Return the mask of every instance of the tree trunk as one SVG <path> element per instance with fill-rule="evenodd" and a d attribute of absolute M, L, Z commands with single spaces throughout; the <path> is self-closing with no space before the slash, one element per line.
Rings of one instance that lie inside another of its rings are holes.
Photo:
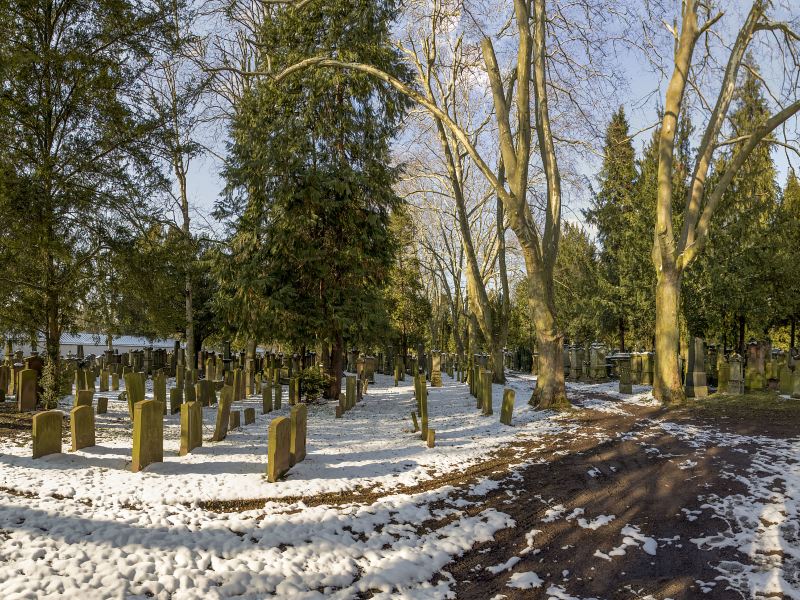
<path fill-rule="evenodd" d="M 738 318 L 738 351 L 741 356 L 745 356 L 746 350 L 745 330 L 746 320 L 744 316 L 740 315 Z"/>
<path fill-rule="evenodd" d="M 681 382 L 678 366 L 679 342 L 679 334 L 678 317 L 680 297 L 681 277 L 676 272 L 659 272 L 656 288 L 656 321 L 655 325 L 656 339 L 656 350 L 655 373 L 653 391 L 655 398 L 665 404 L 678 403 L 685 400 L 685 394 Z"/>
<path fill-rule="evenodd" d="M 529 295 L 533 313 L 539 356 L 539 364 L 537 384 L 530 402 L 540 409 L 563 409 L 571 406 L 566 397 L 563 361 L 563 337 L 557 326 L 553 299 L 552 286 L 547 284 L 547 274 L 538 270 L 531 280 Z"/>
<path fill-rule="evenodd" d="M 331 400 L 338 400 L 340 395 L 343 365 L 343 357 L 344 343 L 341 333 L 336 333 L 332 340 L 331 349 L 331 355 L 329 375 L 331 377 L 331 381 L 328 387 L 325 397 Z"/>

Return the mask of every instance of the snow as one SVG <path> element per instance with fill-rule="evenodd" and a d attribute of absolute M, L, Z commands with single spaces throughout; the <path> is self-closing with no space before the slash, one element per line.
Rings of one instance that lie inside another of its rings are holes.
<path fill-rule="evenodd" d="M 521 558 L 514 556 L 504 563 L 489 567 L 486 568 L 487 571 L 493 574 L 497 574 L 506 571 L 511 570 L 516 564 L 520 562 Z"/>
<path fill-rule="evenodd" d="M 544 582 L 535 572 L 530 571 L 526 572 L 520 572 L 512 574 L 507 583 L 507 587 L 519 589 L 531 589 L 540 587 Z"/>

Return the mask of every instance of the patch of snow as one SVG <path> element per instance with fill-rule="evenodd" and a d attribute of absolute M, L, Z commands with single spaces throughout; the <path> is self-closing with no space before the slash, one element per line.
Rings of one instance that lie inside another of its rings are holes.
<path fill-rule="evenodd" d="M 512 574 L 507 583 L 507 587 L 519 589 L 531 589 L 540 587 L 544 582 L 535 572 L 530 571 L 526 572 L 520 572 Z"/>
<path fill-rule="evenodd" d="M 520 562 L 520 557 L 516 556 L 512 557 L 504 563 L 485 568 L 486 570 L 493 574 L 497 574 L 512 569 L 516 564 Z"/>

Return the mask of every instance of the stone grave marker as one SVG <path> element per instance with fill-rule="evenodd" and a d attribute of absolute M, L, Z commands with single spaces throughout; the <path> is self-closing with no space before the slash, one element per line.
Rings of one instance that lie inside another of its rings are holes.
<path fill-rule="evenodd" d="M 109 391 L 109 372 L 106 370 L 101 370 L 100 374 L 99 389 L 100 392 L 105 392 Z"/>
<path fill-rule="evenodd" d="M 261 387 L 262 395 L 262 414 L 266 414 L 272 412 L 273 408 L 272 402 L 271 387 L 270 383 L 263 383 Z"/>
<path fill-rule="evenodd" d="M 413 432 L 415 433 L 419 431 L 419 426 L 416 412 L 412 411 L 411 415 L 413 426 L 414 427 Z"/>
<path fill-rule="evenodd" d="M 37 396 L 37 372 L 33 369 L 24 369 L 19 372 L 18 378 L 17 407 L 17 412 L 24 412 L 36 410 Z"/>
<path fill-rule="evenodd" d="M 91 405 L 80 405 L 73 408 L 70 413 L 71 447 L 71 451 L 74 452 L 82 448 L 95 445 L 95 427 L 94 414 Z"/>
<path fill-rule="evenodd" d="M 275 410 L 280 410 L 282 403 L 282 386 L 279 378 L 276 378 L 273 387 L 274 400 L 273 401 L 273 406 Z"/>
<path fill-rule="evenodd" d="M 241 411 L 237 410 L 233 410 L 230 412 L 229 423 L 229 431 L 235 430 L 240 428 L 241 424 Z"/>
<path fill-rule="evenodd" d="M 286 417 L 278 417 L 273 419 L 269 426 L 268 457 L 267 474 L 269 482 L 276 482 L 290 469 L 290 456 L 291 424 L 290 419 Z"/>
<path fill-rule="evenodd" d="M 222 389 L 218 406 L 215 427 L 215 431 L 210 441 L 220 441 L 224 440 L 229 429 L 229 423 L 231 411 L 231 407 L 233 400 L 233 387 L 226 385 Z"/>
<path fill-rule="evenodd" d="M 344 410 L 350 410 L 355 406 L 356 402 L 356 397 L 357 377 L 354 375 L 348 375 L 346 379 L 346 392 Z"/>
<path fill-rule="evenodd" d="M 106 397 L 98 397 L 97 407 L 96 410 L 96 414 L 107 414 L 108 398 Z"/>
<path fill-rule="evenodd" d="M 421 435 L 423 440 L 427 439 L 428 423 L 427 387 L 427 380 L 424 373 L 417 376 L 419 394 L 418 403 L 419 412 L 421 424 Z"/>
<path fill-rule="evenodd" d="M 435 446 L 435 430 L 433 429 L 428 429 L 427 433 L 427 437 L 426 439 L 428 448 L 434 448 Z"/>
<path fill-rule="evenodd" d="M 111 390 L 114 391 L 119 391 L 119 373 L 115 372 L 114 371 L 111 375 Z"/>
<path fill-rule="evenodd" d="M 515 399 L 515 390 L 506 388 L 504 391 L 503 400 L 501 410 L 500 422 L 508 426 L 511 426 Z"/>
<path fill-rule="evenodd" d="M 62 438 L 63 412 L 56 410 L 49 410 L 40 412 L 34 415 L 32 421 L 32 454 L 34 459 L 50 454 L 62 452 Z"/>
<path fill-rule="evenodd" d="M 131 472 L 139 472 L 151 463 L 163 461 L 163 407 L 156 400 L 145 400 L 134 404 L 133 435 L 133 442 Z"/>
<path fill-rule="evenodd" d="M 484 370 L 482 382 L 484 387 L 482 397 L 483 402 L 482 413 L 485 416 L 489 416 L 493 414 L 493 405 L 492 382 L 492 372 L 489 370 Z"/>
<path fill-rule="evenodd" d="M 255 408 L 249 407 L 250 408 L 245 408 L 244 413 L 244 425 L 254 424 L 255 420 Z"/>
<path fill-rule="evenodd" d="M 431 355 L 431 387 L 442 387 L 443 383 L 442 382 L 441 355 L 441 353 L 437 352 L 433 352 Z"/>
<path fill-rule="evenodd" d="M 192 451 L 194 448 L 202 446 L 202 406 L 197 402 L 184 403 L 180 405 L 180 426 L 181 426 L 179 455 L 183 456 Z"/>
<path fill-rule="evenodd" d="M 725 393 L 729 390 L 730 372 L 730 367 L 728 362 L 723 355 L 717 358 L 717 393 Z"/>
<path fill-rule="evenodd" d="M 779 379 L 779 390 L 781 394 L 786 395 L 791 395 L 792 387 L 792 372 L 787 364 L 783 364 L 780 368 Z"/>
<path fill-rule="evenodd" d="M 93 405 L 93 400 L 94 392 L 90 390 L 80 390 L 77 395 L 74 405 L 75 407 L 82 406 L 87 406 L 91 408 Z"/>
<path fill-rule="evenodd" d="M 135 413 L 134 408 L 137 403 L 144 401 L 144 383 L 142 378 L 139 373 L 129 372 L 124 375 L 125 386 L 129 410 L 129 415 L 132 421 L 135 419 Z"/>
<path fill-rule="evenodd" d="M 290 467 L 304 460 L 306 453 L 307 421 L 307 406 L 303 403 L 299 403 L 291 408 L 290 417 Z"/>
<path fill-rule="evenodd" d="M 632 358 L 630 354 L 624 353 L 618 355 L 617 366 L 619 373 L 619 386 L 618 391 L 622 394 L 632 394 Z"/>
<path fill-rule="evenodd" d="M 170 414 L 175 414 L 179 412 L 183 403 L 183 397 L 182 390 L 176 387 L 171 388 L 169 393 L 170 397 Z"/>

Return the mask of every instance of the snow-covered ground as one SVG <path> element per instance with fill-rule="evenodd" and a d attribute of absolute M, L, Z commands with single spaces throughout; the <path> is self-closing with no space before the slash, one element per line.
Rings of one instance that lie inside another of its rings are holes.
<path fill-rule="evenodd" d="M 282 410 L 260 416 L 260 398 L 249 399 L 234 408 L 256 407 L 257 422 L 230 433 L 223 443 L 208 443 L 214 424 L 215 409 L 204 410 L 204 446 L 180 458 L 178 415 L 165 419 L 165 462 L 130 473 L 130 429 L 126 406 L 109 391 L 109 414 L 97 416 L 97 447 L 31 460 L 29 447 L 10 438 L 0 440 L 0 598 L 232 598 L 352 598 L 364 593 L 376 598 L 452 598 L 453 580 L 444 567 L 477 543 L 490 541 L 500 529 L 516 526 L 509 514 L 479 505 L 480 497 L 497 487 L 497 481 L 483 478 L 465 490 L 446 485 L 429 490 L 414 487 L 481 463 L 513 441 L 535 442 L 551 434 L 586 435 L 569 416 L 531 410 L 527 404 L 534 381 L 528 377 L 513 378 L 509 385 L 517 390 L 513 428 L 498 423 L 503 386 L 493 386 L 495 416 L 482 417 L 466 387 L 444 376 L 444 388 L 429 388 L 430 427 L 436 429 L 436 448 L 430 449 L 411 431 L 410 412 L 415 409 L 411 381 L 395 389 L 390 378 L 378 375 L 366 398 L 341 419 L 335 419 L 333 403 L 309 407 L 307 459 L 274 485 L 265 480 L 268 421 L 289 411 L 285 397 Z M 719 530 L 693 542 L 701 547 L 728 547 L 743 554 L 743 561 L 719 564 L 720 580 L 750 597 L 756 590 L 778 591 L 798 599 L 800 497 L 799 442 L 734 436 L 683 424 L 655 421 L 628 437 L 646 445 L 647 436 L 665 432 L 692 443 L 699 454 L 714 445 L 757 449 L 751 473 L 729 475 L 745 482 L 749 493 L 725 498 L 703 497 L 704 509 L 722 518 Z M 590 409 L 627 414 L 626 405 L 653 404 L 647 388 L 637 388 L 634 396 L 619 397 L 615 382 L 594 385 L 570 384 L 570 388 Z M 486 574 L 507 578 L 509 589 L 544 588 L 548 598 L 572 598 L 558 581 L 519 567 L 515 559 L 485 568 Z M 626 552 L 656 553 L 658 544 L 640 523 L 626 523 L 620 537 L 597 549 L 598 562 L 623 560 Z M 563 519 L 580 529 L 601 530 L 618 518 L 549 504 L 545 519 Z M 241 512 L 215 512 L 198 507 L 198 501 L 263 499 L 263 507 Z M 518 556 L 538 553 L 535 528 Z M 338 502 L 313 500 L 321 493 L 341 494 Z M 585 396 L 599 393 L 622 400 L 615 402 Z M 375 495 L 365 502 L 349 498 L 367 493 Z"/>

